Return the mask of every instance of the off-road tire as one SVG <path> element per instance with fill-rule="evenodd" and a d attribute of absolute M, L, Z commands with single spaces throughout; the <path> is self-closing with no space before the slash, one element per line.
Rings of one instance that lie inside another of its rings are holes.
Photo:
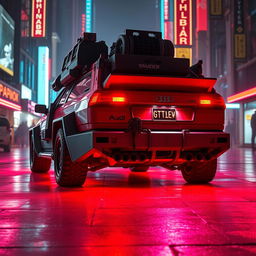
<path fill-rule="evenodd" d="M 192 184 L 204 184 L 210 182 L 214 179 L 216 173 L 217 165 L 217 159 L 216 159 L 204 162 L 194 162 L 188 163 L 181 167 L 181 169 L 182 175 L 186 182 Z"/>
<path fill-rule="evenodd" d="M 133 172 L 146 172 L 149 168 L 149 166 L 134 166 L 136 167 L 132 167 L 129 169 Z"/>
<path fill-rule="evenodd" d="M 32 172 L 39 173 L 45 173 L 49 171 L 51 164 L 51 159 L 49 158 L 41 157 L 35 152 L 33 140 L 34 139 L 30 138 L 30 168 Z"/>
<path fill-rule="evenodd" d="M 54 164 L 55 178 L 58 185 L 66 187 L 78 186 L 82 186 L 84 184 L 87 174 L 87 169 L 85 165 L 81 165 L 80 163 L 72 162 L 72 161 L 69 154 L 62 129 L 59 129 L 57 133 L 54 145 Z"/>

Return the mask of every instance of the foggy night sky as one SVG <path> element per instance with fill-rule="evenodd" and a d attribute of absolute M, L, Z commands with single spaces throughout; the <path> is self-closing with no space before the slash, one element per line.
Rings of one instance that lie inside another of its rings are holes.
<path fill-rule="evenodd" d="M 97 41 L 104 40 L 107 44 L 110 47 L 114 41 L 118 39 L 119 35 L 124 33 L 125 29 L 136 29 L 145 30 L 160 31 L 159 10 L 157 7 L 158 0 L 98 0 L 94 0 L 95 6 L 95 16 L 94 31 L 97 35 Z"/>

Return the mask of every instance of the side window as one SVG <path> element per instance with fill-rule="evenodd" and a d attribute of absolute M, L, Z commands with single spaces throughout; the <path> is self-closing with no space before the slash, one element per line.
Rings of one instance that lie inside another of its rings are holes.
<path fill-rule="evenodd" d="M 90 74 L 87 76 L 74 86 L 69 96 L 68 101 L 72 100 L 82 95 L 90 90 L 91 84 L 91 74 Z"/>
<path fill-rule="evenodd" d="M 66 101 L 66 99 L 69 94 L 70 90 L 66 90 L 62 96 L 58 104 L 61 105 L 65 103 Z"/>

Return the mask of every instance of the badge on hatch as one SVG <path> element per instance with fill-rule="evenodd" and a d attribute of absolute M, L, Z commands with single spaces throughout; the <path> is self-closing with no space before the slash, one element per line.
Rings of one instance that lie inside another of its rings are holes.
<path fill-rule="evenodd" d="M 153 120 L 176 120 L 176 113 L 175 109 L 153 109 Z"/>

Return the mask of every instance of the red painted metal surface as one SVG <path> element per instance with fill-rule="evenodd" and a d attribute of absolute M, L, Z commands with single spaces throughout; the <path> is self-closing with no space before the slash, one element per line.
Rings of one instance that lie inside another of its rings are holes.
<path fill-rule="evenodd" d="M 16 256 L 45 255 L 174 255 L 256 255 L 256 249 L 256 195 L 255 191 L 256 179 L 256 153 L 247 148 L 233 148 L 222 156 L 219 160 L 217 175 L 213 182 L 208 185 L 189 185 L 185 183 L 178 171 L 169 171 L 156 167 L 152 168 L 146 173 L 132 173 L 128 169 L 118 168 L 108 168 L 94 173 L 90 173 L 84 186 L 79 188 L 62 188 L 56 185 L 52 169 L 48 174 L 39 174 L 31 173 L 29 169 L 27 148 L 14 148 L 11 153 L 0 153 L 0 255 Z"/>
<path fill-rule="evenodd" d="M 153 89 L 178 90 L 191 91 L 205 90 L 210 92 L 216 82 L 216 79 L 189 78 L 171 77 L 152 76 L 132 75 L 127 75 L 111 74 L 105 82 L 104 86 L 105 88 L 118 89 L 126 88 L 127 89 L 147 89 L 145 90 Z M 193 89 L 190 88 L 193 87 Z"/>

